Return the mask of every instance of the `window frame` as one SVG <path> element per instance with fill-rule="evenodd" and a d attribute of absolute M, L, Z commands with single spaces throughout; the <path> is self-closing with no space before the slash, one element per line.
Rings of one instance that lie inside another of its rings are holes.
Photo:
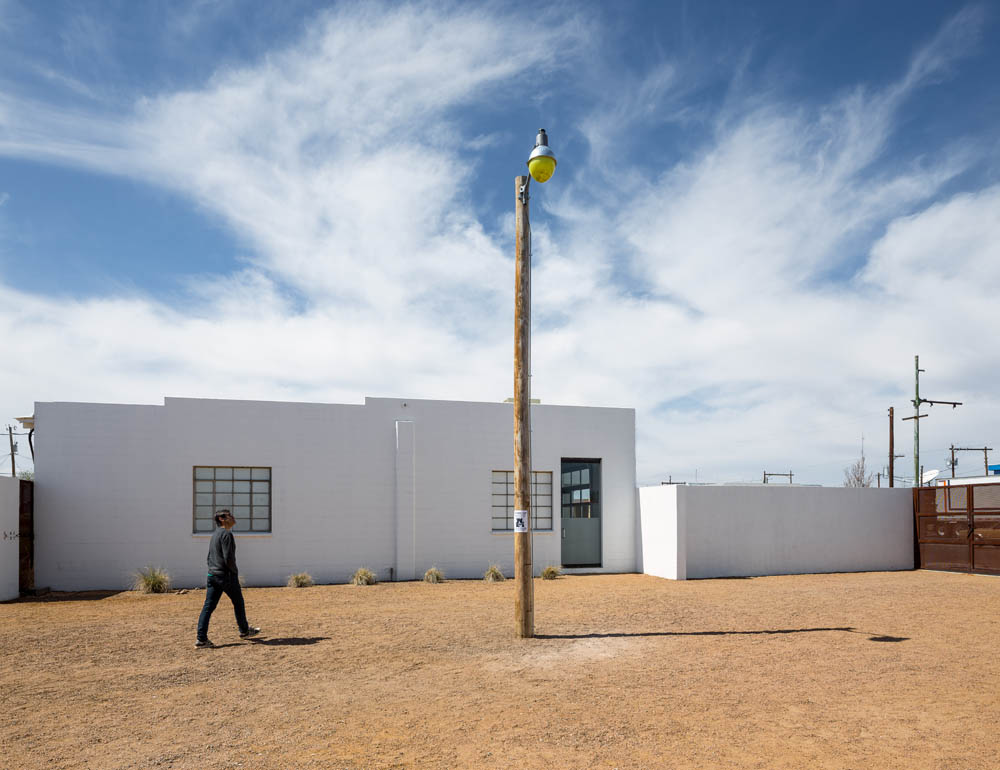
<path fill-rule="evenodd" d="M 500 534 L 513 533 L 514 505 L 513 470 L 492 469 L 491 474 L 491 532 Z M 554 471 L 536 470 L 531 472 L 531 531 L 554 532 L 553 495 Z M 503 482 L 497 482 L 497 474 L 506 474 Z M 547 483 L 549 492 L 539 492 L 539 486 L 544 487 Z M 505 491 L 502 495 L 497 492 L 497 485 L 502 485 Z M 496 505 L 499 497 L 504 497 L 504 505 Z M 497 527 L 497 521 L 505 521 L 506 527 Z M 540 516 L 539 512 L 547 508 L 548 516 Z M 548 523 L 548 526 L 538 526 L 540 521 Z M 504 511 L 503 515 L 498 515 L 497 511 Z M 547 497 L 548 505 L 543 502 Z"/>
<path fill-rule="evenodd" d="M 218 527 L 213 519 L 216 511 L 226 508 L 236 514 L 235 508 L 244 506 L 248 509 L 248 519 L 237 518 L 237 525 L 233 529 L 233 533 L 241 535 L 269 535 L 273 533 L 273 466 L 193 465 L 192 470 L 192 534 L 199 536 L 211 535 Z M 238 482 L 246 482 L 250 485 L 246 491 L 231 489 L 222 493 L 231 495 L 246 494 L 249 499 L 245 506 L 231 502 L 227 503 L 216 502 L 217 489 L 216 484 L 220 482 L 229 482 L 234 485 Z M 198 529 L 198 522 L 206 520 L 198 515 L 198 508 L 211 507 L 211 529 Z M 254 509 L 266 507 L 268 512 L 266 519 L 267 529 L 254 528 L 255 521 L 263 521 L 264 517 L 254 517 Z M 212 494 L 211 506 L 199 505 L 199 495 Z M 219 469 L 231 471 L 230 478 L 218 478 L 217 472 Z M 253 502 L 255 497 L 264 494 L 268 497 L 266 504 Z M 199 483 L 211 483 L 212 487 L 210 494 L 203 489 L 199 490 Z M 212 478 L 199 478 L 199 471 L 212 470 Z M 248 471 L 247 478 L 236 479 L 236 471 Z M 247 529 L 238 528 L 241 521 L 248 521 Z M 259 478 L 261 471 L 266 471 L 266 478 Z M 266 484 L 266 491 L 257 486 Z"/>

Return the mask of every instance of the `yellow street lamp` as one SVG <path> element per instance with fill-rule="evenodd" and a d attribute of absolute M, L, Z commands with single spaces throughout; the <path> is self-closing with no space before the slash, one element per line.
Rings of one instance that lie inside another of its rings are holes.
<path fill-rule="evenodd" d="M 529 173 L 536 182 L 544 183 L 553 175 L 557 162 L 554 154 L 548 145 L 548 138 L 544 128 L 539 130 L 534 148 L 527 162 Z"/>

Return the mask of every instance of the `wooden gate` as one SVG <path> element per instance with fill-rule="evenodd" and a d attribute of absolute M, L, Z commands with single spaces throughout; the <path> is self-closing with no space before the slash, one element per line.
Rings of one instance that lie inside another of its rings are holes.
<path fill-rule="evenodd" d="M 1000 575 L 1000 484 L 969 484 L 914 489 L 914 507 L 920 568 Z"/>

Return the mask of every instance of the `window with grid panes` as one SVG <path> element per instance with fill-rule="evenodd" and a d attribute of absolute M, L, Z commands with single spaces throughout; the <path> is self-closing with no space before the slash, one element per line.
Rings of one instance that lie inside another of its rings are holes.
<path fill-rule="evenodd" d="M 513 531 L 514 517 L 514 470 L 494 471 L 492 473 L 492 530 L 498 532 Z M 531 506 L 532 529 L 539 531 L 551 531 L 553 527 L 552 510 L 552 481 L 553 473 L 549 471 L 533 471 L 531 475 Z"/>
<path fill-rule="evenodd" d="M 267 533 L 271 532 L 271 467 L 195 466 L 193 470 L 193 533 L 211 533 L 215 528 L 214 513 L 222 508 L 231 511 L 236 521 L 233 531 Z"/>

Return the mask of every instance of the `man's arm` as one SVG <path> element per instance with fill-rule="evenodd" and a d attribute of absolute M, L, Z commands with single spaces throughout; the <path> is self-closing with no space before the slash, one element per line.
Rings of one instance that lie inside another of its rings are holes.
<path fill-rule="evenodd" d="M 236 562 L 236 548 L 235 539 L 231 531 L 227 530 L 223 534 L 220 542 L 223 558 L 227 571 L 232 574 L 238 574 L 238 570 Z"/>

